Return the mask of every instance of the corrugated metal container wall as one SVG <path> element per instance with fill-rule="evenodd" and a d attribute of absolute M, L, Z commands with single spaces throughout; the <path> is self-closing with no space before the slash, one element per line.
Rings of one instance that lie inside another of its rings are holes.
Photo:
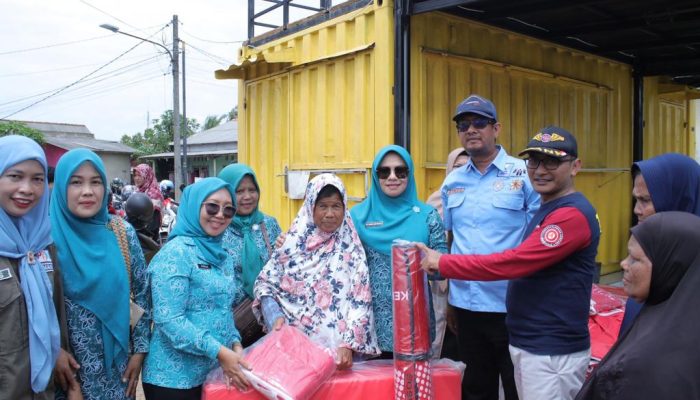
<path fill-rule="evenodd" d="M 244 105 L 241 115 L 240 162 L 250 164 L 257 173 L 262 192 L 261 210 L 277 217 L 283 228 L 288 228 L 303 200 L 290 200 L 287 192 L 295 174 L 304 171 L 314 173 L 325 171 L 337 172 L 344 182 L 352 200 L 364 199 L 370 180 L 367 173 L 377 149 L 393 141 L 393 101 L 391 90 L 393 79 L 393 56 L 392 9 L 388 5 L 381 6 L 369 5 L 330 21 L 253 49 L 243 49 L 242 58 L 261 55 L 268 63 L 279 61 L 286 63 L 285 68 L 261 69 L 259 76 L 253 66 L 245 68 L 245 80 L 239 90 L 239 103 Z"/>
<path fill-rule="evenodd" d="M 539 129 L 550 124 L 561 126 L 573 132 L 577 137 L 584 169 L 576 178 L 576 187 L 585 194 L 598 210 L 603 233 L 598 259 L 603 265 L 603 274 L 618 269 L 618 263 L 626 253 L 627 231 L 630 219 L 631 185 L 628 169 L 631 163 L 631 108 L 632 90 L 629 66 L 441 13 L 430 13 L 413 17 L 411 44 L 412 98 L 411 121 L 412 152 L 416 165 L 425 167 L 424 173 L 418 177 L 423 196 L 437 189 L 444 178 L 444 165 L 447 153 L 460 145 L 451 117 L 458 103 L 472 92 L 494 100 L 503 129 L 498 140 L 511 155 L 516 154 Z"/>
<path fill-rule="evenodd" d="M 645 159 L 669 152 L 677 152 L 685 154 L 694 154 L 694 143 L 690 125 L 688 101 L 683 91 L 665 93 L 664 87 L 669 85 L 660 84 L 658 78 L 645 78 L 644 83 L 644 95 L 646 100 L 644 114 L 645 127 L 643 138 Z M 675 87 L 683 89 L 680 85 Z"/>
<path fill-rule="evenodd" d="M 551 123 L 569 129 L 577 136 L 584 169 L 577 176 L 576 185 L 598 209 L 603 234 L 598 257 L 605 273 L 619 269 L 618 263 L 625 255 L 631 211 L 631 180 L 629 174 L 632 151 L 632 82 L 630 66 L 446 14 L 434 12 L 411 17 L 411 152 L 415 161 L 419 192 L 422 199 L 442 184 L 446 154 L 459 143 L 451 118 L 456 105 L 470 93 L 478 93 L 495 101 L 503 128 L 499 141 L 510 154 L 516 154 L 539 128 Z M 260 209 L 276 217 L 286 229 L 302 203 L 287 196 L 288 176 L 301 172 L 334 171 L 340 173 L 352 198 L 361 199 L 368 188 L 368 169 L 378 148 L 393 142 L 394 101 L 392 91 L 394 72 L 393 2 L 385 1 L 382 5 L 370 4 L 337 18 L 254 48 L 241 49 L 242 65 L 223 77 L 241 79 L 239 91 L 240 116 L 239 151 L 241 162 L 250 164 L 258 175 L 262 193 Z M 688 121 L 687 101 L 660 92 L 657 80 L 645 79 L 645 157 L 668 151 L 687 152 L 693 140 L 687 135 L 667 135 L 667 131 L 676 131 Z"/>

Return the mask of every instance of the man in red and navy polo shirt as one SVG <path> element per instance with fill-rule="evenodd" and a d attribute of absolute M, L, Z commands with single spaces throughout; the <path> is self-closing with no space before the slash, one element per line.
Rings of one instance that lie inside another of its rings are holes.
<path fill-rule="evenodd" d="M 559 127 L 549 126 L 537 133 L 519 155 L 525 157 L 528 174 L 534 188 L 541 196 L 541 207 L 529 224 L 525 233 L 526 239 L 516 248 L 489 255 L 443 255 L 418 244 L 424 254 L 422 266 L 427 272 L 439 272 L 443 277 L 470 280 L 495 280 L 510 279 L 506 300 L 511 357 L 513 361 L 516 384 L 520 400 L 573 399 L 583 383 L 590 356 L 590 338 L 588 328 L 588 312 L 600 230 L 595 209 L 583 195 L 574 189 L 574 178 L 582 166 L 578 156 L 576 140 L 571 133 Z"/>

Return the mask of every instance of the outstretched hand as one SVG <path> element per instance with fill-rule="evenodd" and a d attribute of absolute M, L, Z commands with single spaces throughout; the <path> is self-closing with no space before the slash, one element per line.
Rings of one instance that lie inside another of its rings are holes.
<path fill-rule="evenodd" d="M 430 274 L 439 272 L 439 260 L 441 256 L 441 253 L 431 249 L 424 244 L 425 243 L 416 242 L 415 245 L 422 252 L 421 268 Z"/>

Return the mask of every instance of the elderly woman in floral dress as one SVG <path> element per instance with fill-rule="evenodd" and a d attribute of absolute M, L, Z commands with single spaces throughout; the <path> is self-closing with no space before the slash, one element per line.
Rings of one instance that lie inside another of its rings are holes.
<path fill-rule="evenodd" d="M 360 358 L 364 355 L 378 355 L 379 351 L 374 326 L 368 268 L 364 251 L 347 208 L 347 197 L 341 180 L 333 174 L 321 174 L 309 182 L 304 203 L 285 238 L 281 247 L 275 250 L 271 259 L 263 268 L 256 282 L 254 291 L 257 301 L 253 308 L 260 320 L 264 321 L 268 330 L 277 329 L 286 323 L 296 326 L 316 341 L 337 349 L 338 369 L 351 368 L 353 358 Z"/>

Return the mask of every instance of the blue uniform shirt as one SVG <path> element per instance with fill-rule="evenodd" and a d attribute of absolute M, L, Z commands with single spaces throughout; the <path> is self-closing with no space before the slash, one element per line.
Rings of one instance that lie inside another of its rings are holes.
<path fill-rule="evenodd" d="M 477 169 L 471 160 L 465 165 L 455 170 L 447 176 L 441 188 L 445 228 L 453 233 L 452 254 L 489 254 L 513 248 L 520 244 L 529 222 L 539 207 L 540 197 L 534 190 L 529 180 L 524 160 L 509 156 L 504 149 L 498 146 L 498 154 L 483 174 Z M 460 308 L 478 312 L 506 312 L 505 301 L 508 281 L 494 281 L 488 282 L 455 280 L 450 279 L 449 304 Z"/>
<path fill-rule="evenodd" d="M 218 366 L 217 356 L 221 345 L 231 348 L 234 343 L 241 341 L 240 336 L 234 324 L 232 308 L 236 292 L 233 261 L 229 255 L 221 265 L 210 265 L 204 261 L 200 252 L 191 238 L 181 236 L 171 240 L 158 252 L 149 266 L 152 289 L 154 329 L 149 353 L 144 362 L 143 381 L 158 386 L 182 389 L 191 388 L 202 384 L 210 370 Z"/>

